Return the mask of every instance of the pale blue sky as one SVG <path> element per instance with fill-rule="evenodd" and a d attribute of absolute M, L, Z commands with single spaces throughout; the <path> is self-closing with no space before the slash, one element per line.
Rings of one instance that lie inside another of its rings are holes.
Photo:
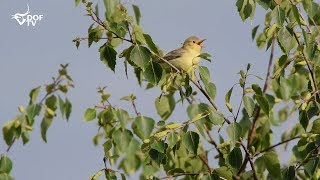
<path fill-rule="evenodd" d="M 52 1 L 30 0 L 15 1 L 9 0 L 1 0 L 0 5 L 0 18 L 2 39 L 0 43 L 0 122 L 1 126 L 16 115 L 18 105 L 27 105 L 29 89 L 48 82 L 54 76 L 61 63 L 70 63 L 69 71 L 74 80 L 76 88 L 69 93 L 69 98 L 73 104 L 73 110 L 69 124 L 59 117 L 55 119 L 47 134 L 48 144 L 44 143 L 40 137 L 39 118 L 31 135 L 31 141 L 24 147 L 20 142 L 15 144 L 9 154 L 14 164 L 12 174 L 17 180 L 31 180 L 44 179 L 48 180 L 65 179 L 86 179 L 96 171 L 103 167 L 102 159 L 103 155 L 102 148 L 93 146 L 92 137 L 97 133 L 97 126 L 93 123 L 85 123 L 82 118 L 85 108 L 91 106 L 97 101 L 96 87 L 107 85 L 112 95 L 111 102 L 127 109 L 132 108 L 126 103 L 118 101 L 121 97 L 133 93 L 137 95 L 137 103 L 138 109 L 142 114 L 158 118 L 155 113 L 154 100 L 159 94 L 156 90 L 146 91 L 138 86 L 134 77 L 126 79 L 123 71 L 122 60 L 119 61 L 115 74 L 101 63 L 99 59 L 98 49 L 99 45 L 94 44 L 89 50 L 85 42 L 77 51 L 71 40 L 77 36 L 87 36 L 87 29 L 91 23 L 90 19 L 84 15 L 85 11 L 83 5 L 76 8 L 73 1 L 64 1 L 60 0 Z M 202 0 L 157 0 L 146 1 L 127 1 L 130 9 L 132 3 L 139 5 L 142 15 L 142 26 L 145 30 L 165 52 L 178 47 L 187 36 L 194 35 L 207 39 L 204 51 L 213 55 L 213 63 L 201 62 L 211 70 L 213 80 L 216 84 L 218 91 L 216 102 L 221 109 L 226 113 L 223 101 L 225 92 L 239 79 L 237 73 L 240 68 L 245 68 L 247 63 L 252 63 L 253 73 L 264 77 L 268 58 L 268 54 L 263 51 L 258 51 L 255 45 L 251 40 L 251 29 L 257 24 L 263 22 L 263 13 L 257 13 L 254 21 L 243 23 L 238 15 L 234 1 Z M 28 2 L 31 14 L 43 14 L 45 18 L 34 27 L 19 26 L 17 22 L 11 19 L 11 15 L 19 12 L 24 13 Z M 187 119 L 184 108 L 174 113 L 170 121 Z M 1 136 L 0 148 L 1 154 L 6 148 Z M 241 93 L 236 91 L 234 100 L 238 100 Z M 100 3 L 102 8 L 102 1 L 93 1 Z"/>

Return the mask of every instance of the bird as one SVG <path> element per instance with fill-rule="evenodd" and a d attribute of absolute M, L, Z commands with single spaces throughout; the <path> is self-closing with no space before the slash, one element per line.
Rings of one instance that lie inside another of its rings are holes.
<path fill-rule="evenodd" d="M 205 39 L 201 39 L 195 36 L 191 36 L 186 39 L 181 47 L 172 51 L 171 51 L 161 58 L 156 61 L 165 69 L 170 69 L 170 65 L 164 61 L 163 60 L 163 59 L 167 60 L 170 64 L 174 66 L 181 71 L 183 71 L 187 72 L 193 69 L 199 64 L 200 58 L 201 57 L 198 57 L 201 53 L 202 48 L 205 47 L 201 44 L 205 41 Z"/>

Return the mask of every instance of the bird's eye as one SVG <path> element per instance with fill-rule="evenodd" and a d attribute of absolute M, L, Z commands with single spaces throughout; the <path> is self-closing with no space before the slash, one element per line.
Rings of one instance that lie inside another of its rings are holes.
<path fill-rule="evenodd" d="M 195 43 L 195 41 L 193 41 L 191 42 Z"/>

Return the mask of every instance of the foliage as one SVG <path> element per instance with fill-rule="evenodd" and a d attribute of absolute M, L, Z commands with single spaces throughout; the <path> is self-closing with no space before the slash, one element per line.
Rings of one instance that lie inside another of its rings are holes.
<path fill-rule="evenodd" d="M 189 179 L 320 179 L 319 155 L 320 139 L 320 123 L 319 119 L 320 107 L 320 34 L 320 5 L 312 0 L 237 0 L 235 4 L 242 20 L 253 19 L 256 7 L 261 6 L 266 14 L 264 24 L 253 28 L 251 35 L 259 49 L 265 48 L 270 51 L 269 65 L 266 70 L 267 74 L 262 85 L 250 83 L 248 76 L 263 79 L 250 73 L 251 65 L 239 71 L 239 82 L 231 86 L 225 97 L 225 102 L 228 112 L 221 112 L 214 102 L 217 88 L 210 80 L 210 70 L 202 65 L 190 72 L 183 72 L 173 66 L 163 58 L 163 53 L 140 25 L 141 13 L 137 5 L 132 6 L 135 19 L 127 9 L 127 4 L 122 4 L 117 0 L 104 0 L 105 12 L 103 19 L 98 12 L 98 4 L 94 9 L 92 2 L 81 0 L 93 23 L 89 26 L 87 38 L 74 38 L 77 49 L 82 41 L 87 40 L 89 48 L 93 43 L 104 42 L 99 49 L 100 60 L 115 73 L 115 68 L 122 58 L 126 76 L 129 68 L 133 68 L 139 84 L 147 89 L 159 88 L 162 93 L 155 100 L 155 106 L 159 117 L 147 117 L 139 112 L 136 103 L 137 97 L 131 94 L 120 99 L 132 104 L 132 112 L 110 103 L 111 94 L 103 87 L 98 89 L 100 99 L 98 103 L 86 109 L 84 116 L 85 121 L 93 121 L 97 123 L 99 131 L 93 139 L 94 144 L 102 148 L 105 154 L 103 158 L 105 166 L 94 174 L 90 179 L 97 179 L 104 173 L 106 179 L 126 178 L 128 174 L 140 173 L 141 179 L 159 179 L 164 172 L 166 178 L 183 177 Z M 32 128 L 35 116 L 39 115 L 43 102 L 35 103 L 39 88 L 31 90 L 29 107 L 20 109 L 21 115 L 3 127 L 4 138 L 10 149 L 13 142 L 21 136 L 24 143 L 28 142 L 29 138 L 23 134 Z M 46 131 L 55 115 L 58 101 L 62 116 L 69 118 L 71 105 L 69 101 L 58 98 L 52 94 L 58 89 L 57 77 L 52 84 L 47 86 L 47 94 L 44 99 L 45 105 L 44 119 L 41 124 L 42 136 L 46 142 Z M 281 159 L 274 149 L 292 142 L 292 160 L 286 164 L 281 164 Z M 186 112 L 189 118 L 179 123 L 171 115 L 177 103 L 189 103 Z M 0 161 L 0 175 L 9 176 L 12 165 L 11 160 L 3 154 Z M 284 129 L 280 143 L 273 144 L 274 127 L 292 124 Z M 234 91 L 242 91 L 242 96 L 238 105 L 232 104 L 232 100 Z M 158 64 L 159 60 L 171 66 L 172 71 L 165 70 Z M 210 61 L 211 54 L 203 53 L 199 57 Z M 280 57 L 274 57 L 276 48 L 281 51 Z M 62 93 L 68 88 L 58 88 Z M 213 134 L 219 134 L 219 138 L 213 137 Z M 205 101 L 199 99 L 203 94 Z M 119 45 L 125 50 L 120 51 Z M 81 2 L 76 0 L 76 6 Z"/>
<path fill-rule="evenodd" d="M 9 121 L 3 126 L 2 131 L 5 142 L 8 146 L 5 152 L 1 154 L 0 163 L 0 179 L 14 179 L 10 176 L 10 172 L 12 168 L 12 162 L 7 155 L 14 143 L 20 139 L 22 139 L 23 145 L 27 144 L 30 139 L 29 132 L 33 130 L 34 124 L 37 118 L 42 119 L 41 124 L 41 135 L 44 142 L 47 142 L 47 132 L 58 112 L 57 111 L 59 106 L 61 116 L 68 121 L 70 117 L 72 109 L 72 105 L 68 98 L 64 96 L 68 93 L 69 89 L 74 87 L 72 78 L 69 75 L 67 71 L 68 64 L 65 65 L 61 65 L 61 68 L 59 69 L 57 77 L 52 77 L 52 82 L 43 86 L 39 86 L 31 90 L 29 94 L 30 101 L 26 106 L 22 106 L 22 105 L 18 107 L 19 113 L 16 117 Z M 38 96 L 41 92 L 42 88 L 44 96 L 39 100 Z"/>

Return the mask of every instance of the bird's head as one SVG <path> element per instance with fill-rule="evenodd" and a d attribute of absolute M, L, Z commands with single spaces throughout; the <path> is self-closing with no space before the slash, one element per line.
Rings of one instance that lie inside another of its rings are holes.
<path fill-rule="evenodd" d="M 199 39 L 198 37 L 192 36 L 188 38 L 187 38 L 183 44 L 183 48 L 190 50 L 196 51 L 200 52 L 203 47 L 202 43 L 206 40 L 204 39 Z"/>

